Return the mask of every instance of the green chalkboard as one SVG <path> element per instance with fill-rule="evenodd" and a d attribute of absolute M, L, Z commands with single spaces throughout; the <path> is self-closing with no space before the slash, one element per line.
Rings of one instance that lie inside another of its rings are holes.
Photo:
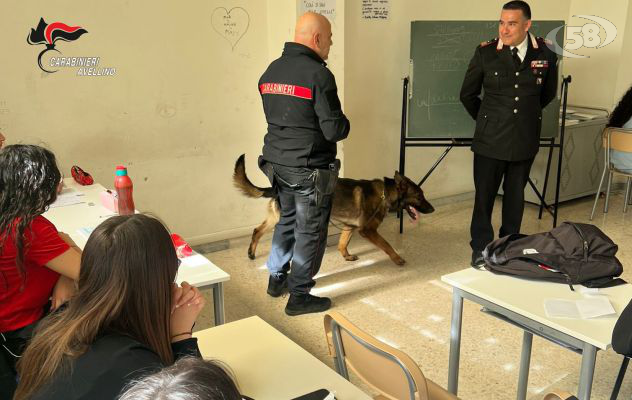
<path fill-rule="evenodd" d="M 411 21 L 411 46 L 410 55 L 412 70 L 410 81 L 412 95 L 409 99 L 408 110 L 408 125 L 407 138 L 470 138 L 474 135 L 475 122 L 465 110 L 459 99 L 460 90 L 466 70 L 477 46 L 482 42 L 498 37 L 498 21 Z M 560 99 L 558 95 L 543 111 L 542 137 L 554 137 L 558 135 Z M 544 37 L 555 28 L 564 25 L 564 21 L 533 21 L 530 32 L 537 36 Z M 563 29 L 559 29 L 558 43 L 563 43 Z M 561 73 L 561 63 L 558 70 Z"/>

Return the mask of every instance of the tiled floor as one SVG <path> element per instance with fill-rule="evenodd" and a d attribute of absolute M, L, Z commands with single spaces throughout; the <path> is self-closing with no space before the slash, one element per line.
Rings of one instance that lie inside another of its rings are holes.
<path fill-rule="evenodd" d="M 468 267 L 470 258 L 469 230 L 472 202 L 471 200 L 437 206 L 435 213 L 424 216 L 416 227 L 406 223 L 404 236 L 397 233 L 397 219 L 389 216 L 379 231 L 408 262 L 404 267 L 395 266 L 386 255 L 358 236 L 351 239 L 350 252 L 361 257 L 356 262 L 346 262 L 339 254 L 334 246 L 327 249 L 313 294 L 332 297 L 335 308 L 367 332 L 404 351 L 417 361 L 426 376 L 443 386 L 447 384 L 451 298 L 451 289 L 439 281 L 442 275 Z M 325 345 L 322 314 L 288 317 L 282 312 L 287 298 L 272 298 L 266 295 L 267 275 L 265 263 L 272 236 L 268 234 L 260 244 L 256 260 L 248 260 L 246 252 L 248 239 L 232 241 L 230 249 L 206 254 L 211 260 L 231 275 L 231 280 L 224 286 L 227 322 L 257 314 L 327 364 L 332 365 Z M 459 393 L 462 399 L 515 399 L 522 334 L 521 330 L 481 313 L 477 305 L 467 301 L 464 305 Z M 558 388 L 576 392 L 581 356 L 542 339 L 534 338 L 528 393 L 528 399 L 541 399 L 548 390 Z M 605 217 L 599 208 L 594 222 L 620 246 L 618 256 L 626 269 L 623 278 L 632 281 L 632 212 L 622 214 L 623 194 L 616 194 L 611 198 L 610 211 Z M 610 350 L 598 352 L 592 399 L 608 399 L 622 358 Z M 563 204 L 560 210 L 560 221 L 587 222 L 593 199 L 584 199 Z M 523 233 L 535 233 L 551 229 L 552 218 L 547 215 L 541 220 L 537 220 L 537 207 L 527 204 L 523 225 Z M 619 399 L 629 399 L 632 394 L 632 372 L 623 383 Z M 198 327 L 210 327 L 211 315 L 205 313 Z M 279 377 L 276 385 L 282 384 L 284 377 Z M 500 208 L 500 199 L 496 206 L 497 215 Z M 495 227 L 500 224 L 495 217 Z"/>

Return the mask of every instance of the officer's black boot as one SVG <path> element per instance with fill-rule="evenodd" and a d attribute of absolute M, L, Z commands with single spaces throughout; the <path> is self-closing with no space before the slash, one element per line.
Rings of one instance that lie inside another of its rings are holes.
<path fill-rule="evenodd" d="M 285 309 L 285 313 L 288 315 L 293 316 L 310 313 L 316 313 L 328 310 L 331 306 L 331 299 L 324 297 L 316 297 L 308 293 L 306 294 L 291 294 Z"/>
<path fill-rule="evenodd" d="M 267 294 L 273 297 L 278 297 L 282 295 L 283 290 L 287 288 L 287 275 L 281 275 L 277 277 L 270 275 L 269 277 L 269 281 L 267 290 Z"/>

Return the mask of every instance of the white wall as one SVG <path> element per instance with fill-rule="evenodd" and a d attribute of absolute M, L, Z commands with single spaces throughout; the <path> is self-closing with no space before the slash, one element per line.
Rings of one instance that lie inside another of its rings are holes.
<path fill-rule="evenodd" d="M 632 85 L 632 6 L 628 1 L 627 10 L 625 21 L 625 28 L 621 27 L 619 28 L 622 33 L 622 40 L 621 53 L 618 59 L 618 67 L 617 82 L 614 88 L 613 107 L 617 104 L 622 96 Z"/>
<path fill-rule="evenodd" d="M 578 54 L 589 56 L 589 58 L 565 58 L 564 73 L 572 75 L 572 82 L 569 88 L 569 103 L 574 104 L 601 107 L 611 110 L 628 87 L 632 81 L 632 56 L 630 52 L 632 48 L 632 34 L 631 11 L 627 0 L 613 0 L 602 3 L 586 0 L 571 0 L 568 21 L 569 26 L 581 26 L 592 21 L 583 18 L 573 17 L 577 15 L 593 15 L 605 18 L 614 24 L 617 29 L 617 37 L 613 42 L 604 47 L 598 48 L 590 48 L 584 47 L 574 52 Z M 601 36 L 605 40 L 605 33 L 602 29 Z M 627 45 L 624 52 L 624 41 Z"/>
<path fill-rule="evenodd" d="M 154 212 L 165 220 L 172 229 L 195 242 L 207 241 L 246 233 L 263 217 L 266 202 L 243 198 L 232 186 L 231 176 L 234 163 L 239 154 L 248 153 L 249 170 L 256 182 L 265 183 L 254 168 L 254 158 L 260 152 L 266 127 L 256 83 L 268 63 L 267 22 L 267 3 L 259 0 L 225 1 L 154 2 L 149 0 L 94 2 L 62 1 L 14 2 L 10 10 L 4 1 L 0 13 L 0 24 L 5 32 L 0 42 L 1 62 L 0 101 L 5 111 L 0 116 L 1 129 L 10 142 L 46 142 L 56 154 L 67 177 L 71 165 L 76 164 L 93 174 L 97 181 L 112 187 L 115 164 L 126 164 L 135 185 L 136 206 L 141 210 Z M 102 66 L 115 66 L 118 72 L 112 77 L 77 77 L 75 69 L 65 69 L 53 74 L 44 73 L 37 67 L 36 58 L 41 46 L 27 45 L 25 38 L 41 17 L 49 23 L 57 21 L 84 27 L 89 32 L 73 43 L 59 42 L 57 48 L 66 56 L 99 56 Z M 234 48 L 210 24 L 215 7 L 231 8 L 236 6 L 246 9 L 250 17 L 248 29 Z"/>

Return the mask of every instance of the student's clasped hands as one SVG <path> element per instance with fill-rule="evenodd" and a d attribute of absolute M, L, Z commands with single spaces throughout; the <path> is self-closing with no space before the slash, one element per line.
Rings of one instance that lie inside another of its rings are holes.
<path fill-rule="evenodd" d="M 173 299 L 171 315 L 171 334 L 174 341 L 183 340 L 189 337 L 186 333 L 191 332 L 193 326 L 199 314 L 204 307 L 205 301 L 199 290 L 186 282 L 182 282 L 180 286 L 174 283 L 172 290 Z"/>

